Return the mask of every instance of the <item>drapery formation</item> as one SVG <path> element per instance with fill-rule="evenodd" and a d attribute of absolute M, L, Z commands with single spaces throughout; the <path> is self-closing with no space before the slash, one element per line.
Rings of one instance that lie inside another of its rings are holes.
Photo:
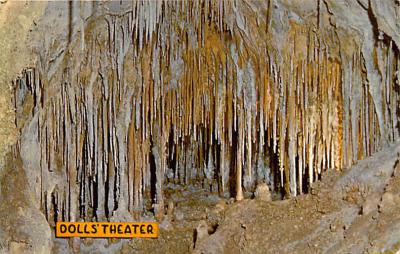
<path fill-rule="evenodd" d="M 142 2 L 136 1 L 131 9 L 121 14 L 108 14 L 87 20 L 84 31 L 76 32 L 66 51 L 61 54 L 57 70 L 47 68 L 45 63 L 24 71 L 14 84 L 18 126 L 34 131 L 36 148 L 40 151 L 37 159 L 40 175 L 36 182 L 40 188 L 41 208 L 49 221 L 109 218 L 118 209 L 139 212 L 153 207 L 157 215 L 163 211 L 163 190 L 167 181 L 183 185 L 199 183 L 214 192 L 229 193 L 241 199 L 244 191 L 252 192 L 258 182 L 268 182 L 275 191 L 294 196 L 307 191 L 323 170 L 344 168 L 373 153 L 382 146 L 398 137 L 398 88 L 399 52 L 390 40 L 382 39 L 374 47 L 375 73 L 365 63 L 365 51 L 360 47 L 346 48 L 346 44 L 355 42 L 349 39 L 341 39 L 332 24 L 324 24 L 318 15 L 315 22 L 303 22 L 283 21 L 274 15 L 272 1 L 256 4 L 227 1 L 156 1 Z"/>

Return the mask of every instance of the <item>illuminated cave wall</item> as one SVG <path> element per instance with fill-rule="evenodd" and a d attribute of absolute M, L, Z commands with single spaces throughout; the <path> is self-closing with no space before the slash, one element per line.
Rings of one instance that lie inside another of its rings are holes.
<path fill-rule="evenodd" d="M 162 214 L 164 205 L 163 189 L 168 182 L 184 185 L 199 184 L 213 192 L 242 199 L 244 192 L 252 193 L 259 182 L 267 182 L 273 190 L 289 197 L 307 192 L 314 181 L 320 177 L 321 171 L 346 168 L 398 138 L 399 65 L 398 36 L 385 19 L 381 19 L 379 6 L 373 1 L 365 6 L 355 1 L 341 7 L 337 1 L 305 1 L 302 5 L 271 1 L 133 1 L 129 7 L 110 12 L 95 12 L 97 7 L 93 4 L 93 15 L 77 28 L 72 18 L 80 9 L 70 5 L 70 29 L 64 40 L 69 43 L 55 58 L 41 57 L 36 66 L 25 70 L 14 82 L 15 93 L 16 123 L 21 131 L 21 138 L 17 146 L 25 166 L 29 168 L 30 183 L 40 201 L 41 209 L 50 223 L 59 220 L 102 220 L 112 217 L 115 211 L 127 211 L 136 214 L 153 209 L 157 215 Z M 398 20 L 398 6 L 387 0 L 394 6 L 393 21 Z M 52 46 L 54 51 L 60 42 L 55 41 Z"/>

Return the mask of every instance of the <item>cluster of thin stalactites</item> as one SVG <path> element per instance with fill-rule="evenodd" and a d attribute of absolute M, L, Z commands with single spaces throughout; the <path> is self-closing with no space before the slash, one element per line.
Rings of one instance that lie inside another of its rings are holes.
<path fill-rule="evenodd" d="M 64 56 L 66 64 L 50 80 L 44 81 L 37 69 L 27 69 L 15 83 L 15 105 L 21 116 L 29 101 L 39 149 L 40 191 L 41 206 L 49 221 L 106 218 L 119 209 L 139 212 L 152 206 L 157 213 L 163 210 L 163 190 L 168 182 L 185 185 L 199 183 L 211 191 L 243 198 L 243 192 L 252 192 L 258 183 L 267 182 L 276 191 L 293 196 L 304 193 L 325 169 L 341 169 L 374 152 L 385 142 L 397 139 L 397 117 L 398 97 L 394 74 L 399 69 L 399 57 L 392 45 L 380 44 L 379 56 L 382 63 L 381 84 L 368 84 L 361 52 L 357 51 L 346 60 L 332 55 L 323 41 L 327 39 L 306 29 L 298 35 L 305 38 L 306 44 L 298 45 L 305 54 L 299 55 L 295 46 L 291 52 L 274 52 L 264 42 L 246 40 L 240 21 L 230 22 L 228 18 L 235 12 L 235 6 L 198 4 L 197 1 L 168 4 L 150 1 L 136 3 L 134 10 L 121 16 L 106 16 L 102 25 L 93 25 L 84 35 L 86 48 L 74 47 L 82 42 L 68 45 L 85 57 L 77 61 L 72 54 Z M 268 21 L 256 31 L 268 39 Z M 370 86 L 381 85 L 380 94 L 371 94 Z M 150 7 L 158 11 L 150 13 L 145 12 Z M 381 97 L 380 103 L 376 103 L 375 97 Z"/>

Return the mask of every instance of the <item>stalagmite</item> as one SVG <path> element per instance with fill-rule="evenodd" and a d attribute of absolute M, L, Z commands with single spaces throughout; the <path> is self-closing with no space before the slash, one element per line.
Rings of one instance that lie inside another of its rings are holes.
<path fill-rule="evenodd" d="M 243 200 L 244 196 L 243 197 L 242 182 L 242 157 L 241 146 L 243 131 L 243 129 L 240 125 L 239 130 L 239 138 L 238 147 L 236 157 L 236 200 L 238 201 Z"/>

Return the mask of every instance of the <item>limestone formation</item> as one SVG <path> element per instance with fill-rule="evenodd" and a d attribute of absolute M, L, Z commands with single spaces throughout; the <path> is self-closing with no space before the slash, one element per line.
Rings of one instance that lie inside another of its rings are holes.
<path fill-rule="evenodd" d="M 330 21 L 341 7 L 335 2 L 308 6 L 318 11 L 315 19 L 296 16 L 297 8 L 282 23 L 277 22 L 288 8 L 284 2 L 262 1 L 186 1 L 172 2 L 136 1 L 121 14 L 106 13 L 89 17 L 83 25 L 82 36 L 78 36 L 73 27 L 69 31 L 73 39 L 59 58 L 57 68 L 50 72 L 42 68 L 46 61 L 26 70 L 14 82 L 15 93 L 16 123 L 22 132 L 28 132 L 35 139 L 28 144 L 24 139 L 20 143 L 21 149 L 38 149 L 38 155 L 27 163 L 36 166 L 41 209 L 48 220 L 109 218 L 115 210 L 143 211 L 145 199 L 152 199 L 155 213 L 164 214 L 163 188 L 166 169 L 171 167 L 175 181 L 184 185 L 198 180 L 209 186 L 216 180 L 220 194 L 226 192 L 231 184 L 236 187 L 236 200 L 243 200 L 243 189 L 254 190 L 256 183 L 265 179 L 254 168 L 258 160 L 268 160 L 270 169 L 276 177 L 272 185 L 285 194 L 294 196 L 307 191 L 323 170 L 348 167 L 358 160 L 373 153 L 398 137 L 397 122 L 398 95 L 396 85 L 399 57 L 396 41 L 381 31 L 381 36 L 373 37 L 373 30 L 367 34 L 344 29 Z M 365 48 L 373 41 L 377 48 Z M 233 173 L 236 177 L 234 181 L 229 180 Z M 37 126 L 28 129 L 31 122 Z"/>
<path fill-rule="evenodd" d="M 139 1 L 71 2 L 60 7 L 66 25 L 36 48 L 37 60 L 33 65 L 26 66 L 12 82 L 15 125 L 19 132 L 19 141 L 11 148 L 13 157 L 21 157 L 25 174 L 29 180 L 27 187 L 50 226 L 59 221 L 101 221 L 153 212 L 160 221 L 166 211 L 164 191 L 168 181 L 183 186 L 199 184 L 212 193 L 241 200 L 249 193 L 255 193 L 257 199 L 270 201 L 272 191 L 289 198 L 308 192 L 324 171 L 344 169 L 399 139 L 400 5 L 397 0 L 361 0 L 357 1 L 315 0 L 296 1 L 280 0 L 253 1 L 249 0 Z M 174 214 L 169 204 L 168 215 Z"/>
<path fill-rule="evenodd" d="M 268 185 L 264 183 L 258 184 L 256 190 L 254 194 L 256 199 L 263 201 L 270 201 L 272 200 Z"/>

